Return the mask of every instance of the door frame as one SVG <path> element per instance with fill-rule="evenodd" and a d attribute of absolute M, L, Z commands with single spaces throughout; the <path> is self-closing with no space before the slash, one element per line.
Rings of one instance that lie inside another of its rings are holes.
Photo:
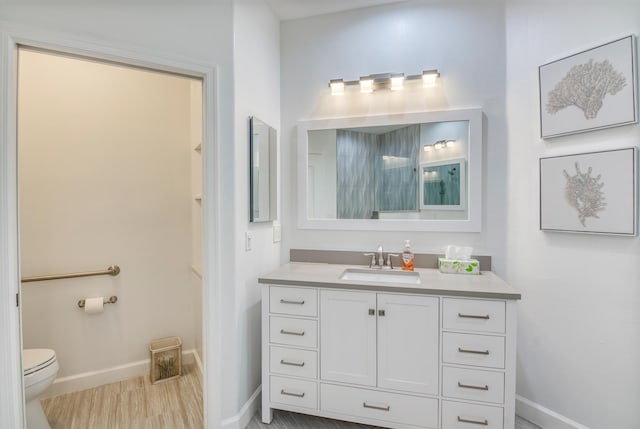
<path fill-rule="evenodd" d="M 108 43 L 96 43 L 30 29 L 9 27 L 0 22 L 0 93 L 5 94 L 0 103 L 0 378 L 0 427 L 25 428 L 24 399 L 22 368 L 22 346 L 20 298 L 19 233 L 17 175 L 17 69 L 18 47 L 24 46 L 155 70 L 180 74 L 200 79 L 203 83 L 203 137 L 202 146 L 203 168 L 203 187 L 202 310 L 204 414 L 205 428 L 219 427 L 221 419 L 220 352 L 220 280 L 219 276 L 220 186 L 219 144 L 221 140 L 219 126 L 219 72 L 218 65 L 173 58 L 160 52 L 134 50 Z"/>

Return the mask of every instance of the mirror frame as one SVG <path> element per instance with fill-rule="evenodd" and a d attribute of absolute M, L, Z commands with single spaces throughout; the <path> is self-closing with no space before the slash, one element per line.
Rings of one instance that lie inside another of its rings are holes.
<path fill-rule="evenodd" d="M 411 113 L 312 120 L 298 122 L 297 145 L 298 205 L 297 204 L 298 229 L 385 231 L 469 232 L 480 232 L 482 224 L 482 157 L 483 139 L 482 110 L 478 108 L 468 109 Z M 445 122 L 452 121 L 469 121 L 469 148 L 466 173 L 467 175 L 468 219 L 458 220 L 424 219 L 324 219 L 307 217 L 308 157 L 308 132 L 314 130 L 340 129 L 360 127 Z"/>
<path fill-rule="evenodd" d="M 249 222 L 255 223 L 271 222 L 277 220 L 278 213 L 277 212 L 278 191 L 277 180 L 277 131 L 272 127 L 260 119 L 254 116 L 250 116 L 249 119 L 249 197 Z M 268 129 L 269 136 L 268 141 L 268 164 L 269 170 L 268 183 L 263 183 L 258 180 L 258 186 L 266 186 L 269 191 L 269 214 L 268 218 L 254 218 L 255 197 L 253 193 L 255 181 L 259 179 L 255 177 L 253 168 L 254 160 L 254 130 L 257 120 Z"/>

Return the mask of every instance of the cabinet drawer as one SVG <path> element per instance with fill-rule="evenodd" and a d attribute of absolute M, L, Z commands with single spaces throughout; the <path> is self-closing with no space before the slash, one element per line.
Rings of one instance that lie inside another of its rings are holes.
<path fill-rule="evenodd" d="M 472 429 L 476 428 L 491 429 L 503 429 L 503 409 L 499 407 L 486 406 L 482 405 L 454 402 L 453 401 L 442 401 L 442 429 Z"/>
<path fill-rule="evenodd" d="M 296 349 L 272 346 L 270 349 L 270 371 L 273 373 L 310 378 L 317 378 L 317 351 Z"/>
<path fill-rule="evenodd" d="M 495 301 L 467 299 L 443 298 L 443 328 L 446 329 L 498 333 L 505 333 L 505 301 Z"/>
<path fill-rule="evenodd" d="M 317 383 L 313 381 L 270 376 L 270 401 L 272 402 L 296 406 L 313 409 L 318 409 L 318 404 Z"/>
<path fill-rule="evenodd" d="M 447 397 L 473 400 L 503 404 L 504 399 L 504 374 L 500 372 L 496 372 L 471 369 L 465 369 L 443 366 L 442 395 Z"/>
<path fill-rule="evenodd" d="M 422 428 L 436 429 L 438 425 L 438 399 L 426 398 L 404 395 L 326 384 L 321 384 L 321 409 L 325 411 L 378 420 L 416 426 Z"/>
<path fill-rule="evenodd" d="M 304 288 L 284 287 L 272 286 L 269 293 L 270 307 L 270 312 L 274 313 L 303 316 L 317 317 L 317 289 L 313 288 Z"/>
<path fill-rule="evenodd" d="M 505 341 L 504 337 L 484 335 L 466 334 L 448 332 L 444 332 L 442 339 L 442 356 L 443 362 L 448 363 L 480 366 L 494 368 L 504 368 L 505 345 Z"/>
<path fill-rule="evenodd" d="M 313 320 L 300 319 L 283 317 L 270 316 L 270 342 L 273 343 L 313 348 L 317 347 L 317 321 Z"/>

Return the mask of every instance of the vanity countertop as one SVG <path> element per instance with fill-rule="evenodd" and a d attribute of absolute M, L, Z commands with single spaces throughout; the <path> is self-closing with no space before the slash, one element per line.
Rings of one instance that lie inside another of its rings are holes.
<path fill-rule="evenodd" d="M 452 274 L 445 274 L 436 269 L 415 268 L 415 272 L 420 274 L 420 285 L 414 285 L 401 283 L 375 282 L 368 282 L 340 279 L 341 274 L 348 268 L 367 268 L 360 266 L 335 264 L 290 262 L 281 266 L 274 271 L 258 278 L 258 282 L 264 284 L 271 284 L 351 289 L 363 289 L 390 292 L 433 294 L 443 295 L 473 297 L 503 299 L 521 299 L 521 294 L 493 273 L 488 271 L 483 271 L 478 275 Z"/>

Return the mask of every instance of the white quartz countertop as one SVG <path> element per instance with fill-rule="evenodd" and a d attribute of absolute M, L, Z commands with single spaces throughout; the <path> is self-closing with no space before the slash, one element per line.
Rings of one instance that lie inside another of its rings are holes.
<path fill-rule="evenodd" d="M 340 279 L 341 274 L 348 268 L 368 268 L 361 266 L 318 263 L 291 262 L 281 266 L 274 271 L 258 278 L 258 282 L 262 284 L 274 284 L 349 289 L 362 289 L 391 292 L 431 294 L 502 299 L 520 299 L 522 294 L 491 272 L 483 271 L 478 275 L 456 274 L 445 274 L 436 269 L 430 269 L 416 268 L 415 270 L 420 276 L 420 284 L 412 284 L 380 282 L 366 282 Z"/>

